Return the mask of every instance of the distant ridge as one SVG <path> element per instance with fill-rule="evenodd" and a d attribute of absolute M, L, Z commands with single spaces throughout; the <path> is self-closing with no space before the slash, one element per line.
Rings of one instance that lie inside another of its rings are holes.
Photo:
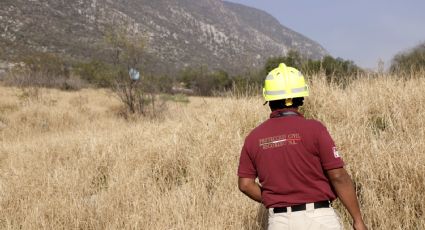
<path fill-rule="evenodd" d="M 154 69 L 160 69 L 163 64 L 177 69 L 187 66 L 207 65 L 210 69 L 221 69 L 233 72 L 238 72 L 245 68 L 259 68 L 268 57 L 284 55 L 291 49 L 297 50 L 306 57 L 317 59 L 329 54 L 324 48 L 312 40 L 283 26 L 274 18 L 265 12 L 238 4 L 217 0 L 119 0 L 115 1 L 107 0 L 90 0 L 68 1 L 46 0 L 1 0 L 0 5 L 0 45 L 4 48 L 0 58 L 6 59 L 19 56 L 33 50 L 55 52 L 76 59 L 84 60 L 96 56 L 97 45 L 102 39 L 105 28 L 109 25 L 127 26 L 129 33 L 138 34 L 147 38 L 150 66 Z"/>

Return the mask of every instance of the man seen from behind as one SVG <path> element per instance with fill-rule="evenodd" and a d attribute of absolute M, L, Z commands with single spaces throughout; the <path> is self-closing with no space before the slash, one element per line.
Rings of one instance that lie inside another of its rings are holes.
<path fill-rule="evenodd" d="M 304 97 L 309 96 L 308 87 L 301 72 L 282 63 L 279 67 L 271 71 L 265 80 L 263 94 L 272 111 L 269 119 L 254 129 L 246 138 L 241 152 L 238 173 L 239 179 L 238 184 L 241 191 L 252 199 L 265 205 L 269 212 L 268 230 L 289 230 L 343 229 L 339 218 L 330 203 L 338 197 L 353 218 L 353 228 L 357 230 L 367 229 L 362 218 L 354 187 L 350 177 L 344 168 L 344 164 L 326 127 L 316 120 L 305 119 L 298 109 L 303 103 Z M 259 184 L 254 181 L 258 178 Z"/>

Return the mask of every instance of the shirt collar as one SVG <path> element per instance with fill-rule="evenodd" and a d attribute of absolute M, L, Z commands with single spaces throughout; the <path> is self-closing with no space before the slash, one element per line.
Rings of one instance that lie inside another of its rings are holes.
<path fill-rule="evenodd" d="M 286 109 L 281 109 L 273 111 L 270 115 L 270 118 L 277 118 L 287 116 L 299 116 L 303 117 L 303 113 L 302 115 L 297 109 L 288 108 L 284 108 Z"/>

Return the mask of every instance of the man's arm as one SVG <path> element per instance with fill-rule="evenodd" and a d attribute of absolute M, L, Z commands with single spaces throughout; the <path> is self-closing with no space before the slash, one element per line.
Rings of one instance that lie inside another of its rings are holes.
<path fill-rule="evenodd" d="M 239 177 L 238 184 L 239 190 L 252 199 L 260 203 L 262 202 L 261 192 L 261 188 L 255 181 L 255 179 L 249 178 L 243 178 Z"/>
<path fill-rule="evenodd" d="M 359 205 L 353 184 L 351 179 L 347 172 L 344 168 L 335 169 L 329 170 L 327 172 L 328 177 L 334 188 L 337 194 L 337 195 L 352 217 L 353 219 L 353 225 L 354 229 L 359 230 L 367 229 L 363 221 L 360 210 Z"/>

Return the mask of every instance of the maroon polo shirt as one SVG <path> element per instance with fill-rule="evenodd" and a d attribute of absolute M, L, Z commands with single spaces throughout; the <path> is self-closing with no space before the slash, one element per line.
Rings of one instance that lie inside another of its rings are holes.
<path fill-rule="evenodd" d="M 241 153 L 238 171 L 238 176 L 242 178 L 259 178 L 259 181 L 262 186 L 262 202 L 267 208 L 278 207 L 283 207 L 325 200 L 334 200 L 336 196 L 330 185 L 329 181 L 325 175 L 324 171 L 343 167 L 344 164 L 337 151 L 333 140 L 324 125 L 317 121 L 306 119 L 299 113 L 295 110 L 286 110 L 275 111 L 271 114 L 269 119 L 254 129 L 246 138 Z M 280 116 L 281 112 L 286 112 L 291 111 L 288 116 Z"/>

